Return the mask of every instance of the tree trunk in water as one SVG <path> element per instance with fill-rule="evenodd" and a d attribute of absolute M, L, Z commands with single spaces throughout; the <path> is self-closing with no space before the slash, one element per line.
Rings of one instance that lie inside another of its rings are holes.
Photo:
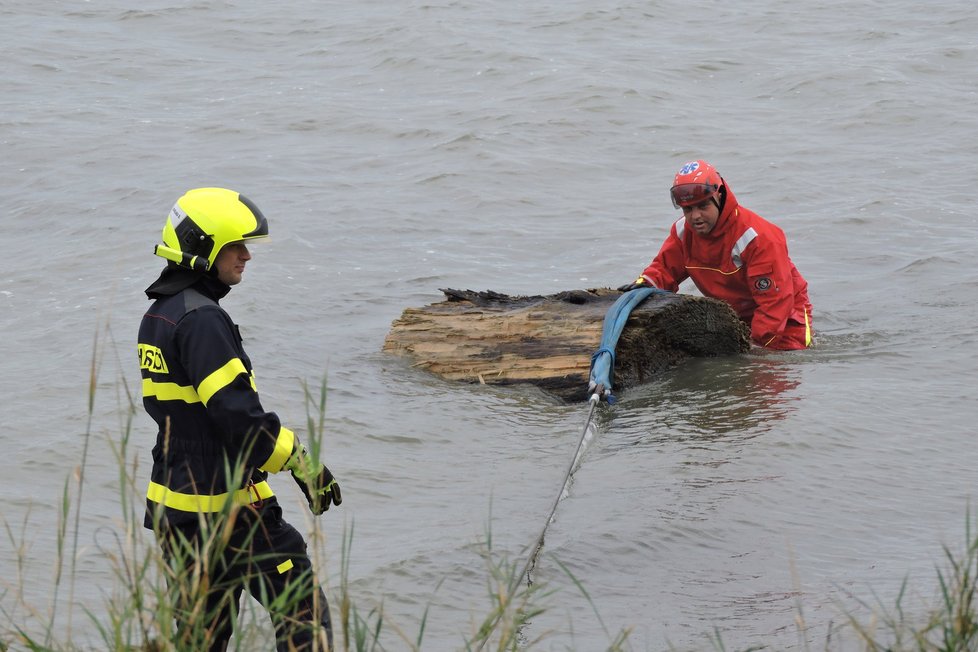
<path fill-rule="evenodd" d="M 408 308 L 393 323 L 382 350 L 413 359 L 413 364 L 447 380 L 500 385 L 530 383 L 566 401 L 586 400 L 592 356 L 600 346 L 605 315 L 622 293 L 603 288 L 569 291 L 547 296 L 511 296 L 495 292 L 445 289 L 446 300 L 420 308 Z M 675 294 L 654 294 L 632 310 L 617 344 L 612 382 L 615 392 L 646 382 L 658 373 L 689 357 L 706 357 L 743 353 L 750 349 L 749 329 L 725 302 L 708 298 Z"/>

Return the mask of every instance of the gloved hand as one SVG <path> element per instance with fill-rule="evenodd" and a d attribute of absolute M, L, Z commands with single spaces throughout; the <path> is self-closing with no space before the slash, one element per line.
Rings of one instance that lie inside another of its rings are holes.
<path fill-rule="evenodd" d="M 621 292 L 626 292 L 643 287 L 648 287 L 651 285 L 642 277 L 640 277 L 633 282 L 629 284 L 623 285 L 616 289 Z"/>
<path fill-rule="evenodd" d="M 319 515 L 328 510 L 331 504 L 338 506 L 342 503 L 340 487 L 327 467 L 312 458 L 300 442 L 284 467 L 289 471 L 307 499 L 311 512 L 315 515 Z"/>

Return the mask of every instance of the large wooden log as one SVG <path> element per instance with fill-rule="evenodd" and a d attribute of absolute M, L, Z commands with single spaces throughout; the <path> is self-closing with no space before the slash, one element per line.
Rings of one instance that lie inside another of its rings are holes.
<path fill-rule="evenodd" d="M 609 288 L 569 291 L 547 296 L 510 296 L 491 291 L 442 289 L 447 299 L 421 308 L 408 308 L 393 322 L 382 350 L 411 358 L 415 365 L 447 380 L 491 384 L 530 383 L 566 401 L 586 400 L 592 356 L 600 345 L 605 314 L 621 293 Z M 612 382 L 615 392 L 650 380 L 653 376 L 687 358 L 736 354 L 750 350 L 749 331 L 729 306 L 722 301 L 682 294 L 653 295 L 632 311 L 618 342 Z"/>

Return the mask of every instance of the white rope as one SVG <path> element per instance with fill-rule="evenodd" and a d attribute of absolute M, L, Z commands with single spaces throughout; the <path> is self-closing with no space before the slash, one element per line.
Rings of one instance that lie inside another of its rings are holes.
<path fill-rule="evenodd" d="M 525 575 L 528 586 L 533 584 L 530 573 L 535 566 L 538 555 L 542 548 L 546 532 L 554 517 L 558 505 L 564 494 L 582 452 L 595 409 L 600 399 L 604 387 L 599 385 L 589 399 L 589 408 L 586 421 L 576 449 L 559 490 L 542 529 L 534 544 L 531 552 L 519 574 L 513 576 L 513 580 L 508 589 L 506 596 L 513 596 L 517 584 Z M 502 614 L 500 609 L 500 613 L 496 615 L 489 630 L 477 649 L 481 652 L 493 633 Z"/>

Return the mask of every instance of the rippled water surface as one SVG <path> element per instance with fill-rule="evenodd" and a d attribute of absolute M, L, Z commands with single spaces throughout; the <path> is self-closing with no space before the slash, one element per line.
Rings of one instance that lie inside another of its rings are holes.
<path fill-rule="evenodd" d="M 494 553 L 519 561 L 544 524 L 584 426 L 585 406 L 560 404 L 535 390 L 457 385 L 435 379 L 380 351 L 384 337 L 402 310 L 440 300 L 442 286 L 534 294 L 622 284 L 645 267 L 676 216 L 665 194 L 677 167 L 692 157 L 712 160 L 745 205 L 783 226 L 814 303 L 818 345 L 808 351 L 692 361 L 598 409 L 584 454 L 550 526 L 534 580 L 557 590 L 523 634 L 543 649 L 602 650 L 619 630 L 630 627 L 630 650 L 709 649 L 718 632 L 727 648 L 820 649 L 845 608 L 860 613 L 859 602 L 892 604 L 905 577 L 914 589 L 905 606 L 918 615 L 933 603 L 943 544 L 959 549 L 974 488 L 978 279 L 974 262 L 978 144 L 978 11 L 972 2 L 748 2 L 694 7 L 681 2 L 293 2 L 1 2 L 0 189 L 5 216 L 0 248 L 0 345 L 7 545 L 0 545 L 0 604 L 23 618 L 13 586 L 41 609 L 52 599 L 60 496 L 86 454 L 73 624 L 75 640 L 96 640 L 82 607 L 97 605 L 116 585 L 105 547 L 122 522 L 114 448 L 125 428 L 126 391 L 139 393 L 133 345 L 147 287 L 161 266 L 151 253 L 170 206 L 188 187 L 219 185 L 239 189 L 264 209 L 273 233 L 224 304 L 242 328 L 266 406 L 303 431 L 303 384 L 328 386 L 326 461 L 341 480 L 345 504 L 322 519 L 328 590 L 338 589 L 342 532 L 354 527 L 350 590 L 364 611 L 383 603 L 387 649 L 403 648 L 393 623 L 413 636 L 428 607 L 423 649 L 459 650 L 490 607 L 479 544 L 490 530 Z M 138 486 L 145 484 L 155 427 L 141 410 L 131 426 Z M 273 480 L 293 523 L 308 529 L 302 500 L 289 481 Z M 98 382 L 90 417 L 88 400 L 94 358 Z M 69 609 L 60 590 L 59 628 Z"/>

